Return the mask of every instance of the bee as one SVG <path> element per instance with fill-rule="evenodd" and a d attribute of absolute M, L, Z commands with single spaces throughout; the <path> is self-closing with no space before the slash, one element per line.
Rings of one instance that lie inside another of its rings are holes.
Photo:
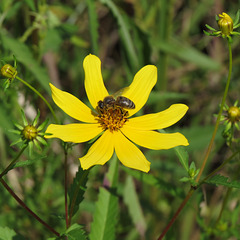
<path fill-rule="evenodd" d="M 130 100 L 130 99 L 123 96 L 118 96 L 115 103 L 116 105 L 126 109 L 135 109 L 135 105 L 133 101 Z"/>
<path fill-rule="evenodd" d="M 99 101 L 98 103 L 98 107 L 101 109 L 106 108 L 106 109 L 113 108 L 116 106 L 118 106 L 127 109 L 135 109 L 135 105 L 134 102 L 127 98 L 123 96 L 117 96 L 116 100 L 113 96 L 108 96 L 104 98 L 103 101 Z"/>

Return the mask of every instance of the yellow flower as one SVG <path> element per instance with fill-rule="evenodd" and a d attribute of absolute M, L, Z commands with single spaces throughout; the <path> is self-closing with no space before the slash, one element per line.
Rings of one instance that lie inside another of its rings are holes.
<path fill-rule="evenodd" d="M 93 109 L 91 109 L 78 99 L 69 93 L 60 90 L 51 84 L 52 96 L 54 101 L 62 110 L 73 118 L 83 122 L 64 125 L 50 124 L 45 132 L 53 134 L 44 137 L 49 138 L 59 138 L 66 142 L 70 142 L 79 143 L 88 141 L 100 135 L 100 136 L 91 147 L 86 155 L 79 159 L 83 169 L 87 169 L 97 164 L 102 165 L 106 163 L 111 157 L 115 151 L 118 158 L 125 166 L 145 172 L 150 171 L 150 163 L 141 151 L 137 148 L 133 142 L 140 146 L 156 150 L 172 148 L 179 145 L 187 146 L 189 144 L 186 138 L 180 133 L 172 133 L 170 134 L 160 133 L 154 130 L 165 128 L 172 125 L 181 119 L 189 108 L 183 104 L 175 104 L 171 106 L 166 110 L 161 112 L 133 118 L 129 118 L 141 109 L 146 102 L 152 89 L 156 83 L 157 79 L 157 68 L 152 65 L 148 65 L 142 68 L 135 76 L 130 86 L 123 91 L 121 95 L 132 101 L 135 105 L 135 109 L 128 109 L 116 104 L 113 106 L 102 106 L 104 98 L 110 95 L 104 85 L 101 72 L 101 62 L 99 58 L 90 54 L 84 60 L 83 65 L 85 73 L 85 87 L 87 95 Z"/>
<path fill-rule="evenodd" d="M 222 35 L 226 36 L 230 36 L 231 32 L 232 34 L 233 28 L 233 21 L 231 17 L 226 13 L 223 12 L 222 14 L 219 14 L 220 20 L 219 18 L 218 24 L 221 31 Z"/>

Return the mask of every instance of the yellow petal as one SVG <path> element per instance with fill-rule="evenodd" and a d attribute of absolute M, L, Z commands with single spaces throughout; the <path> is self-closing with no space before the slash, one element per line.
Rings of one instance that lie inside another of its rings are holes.
<path fill-rule="evenodd" d="M 168 133 L 166 134 L 153 131 L 148 131 L 136 129 L 128 126 L 124 126 L 121 130 L 125 136 L 138 145 L 142 146 L 143 147 L 156 150 L 163 149 L 168 149 L 181 145 L 185 146 L 189 145 L 188 141 L 185 137 L 185 136 L 180 133 Z"/>
<path fill-rule="evenodd" d="M 105 99 L 103 98 L 109 95 L 108 92 L 105 87 L 104 84 L 101 72 L 101 62 L 100 60 L 97 56 L 90 54 L 84 59 L 83 65 L 85 73 L 85 89 L 89 100 L 93 108 L 95 109 L 97 105 L 98 101 Z"/>
<path fill-rule="evenodd" d="M 133 80 L 133 81 L 130 86 L 125 89 L 122 95 L 122 96 L 126 97 L 133 101 L 135 104 L 135 109 L 129 110 L 129 117 L 137 112 L 143 107 L 147 100 L 152 89 L 156 83 L 157 81 L 157 68 L 153 65 L 147 65 L 138 71 Z"/>
<path fill-rule="evenodd" d="M 50 83 L 49 85 L 50 85 L 52 93 L 52 97 L 56 105 L 61 108 L 64 112 L 73 118 L 83 122 L 93 123 L 97 122 L 94 117 L 92 113 L 92 110 L 77 98 L 69 93 L 64 91 L 62 91 L 54 86 Z"/>
<path fill-rule="evenodd" d="M 110 159 L 113 154 L 114 149 L 114 145 L 112 137 L 113 134 L 109 131 L 105 131 L 101 137 L 94 143 L 88 151 L 88 152 L 84 157 L 80 158 L 79 158 L 81 165 L 81 166 L 84 170 L 89 168 L 95 165 L 103 165 Z"/>
<path fill-rule="evenodd" d="M 124 165 L 127 167 L 143 171 L 144 172 L 148 172 L 150 169 L 150 163 L 139 149 L 131 142 L 119 131 L 113 133 L 114 137 L 115 150 L 118 158 L 122 163 Z"/>
<path fill-rule="evenodd" d="M 172 105 L 167 109 L 161 112 L 153 114 L 149 114 L 142 116 L 129 119 L 130 120 L 126 122 L 126 125 L 131 127 L 140 129 L 141 130 L 150 130 L 163 129 L 170 126 L 174 124 L 182 118 L 185 114 L 188 109 L 187 105 L 181 104 L 175 104 L 173 105 Z"/>
<path fill-rule="evenodd" d="M 88 141 L 92 139 L 98 135 L 102 132 L 102 128 L 97 124 L 85 124 L 77 123 L 79 124 L 74 124 L 60 125 L 50 124 L 47 129 L 45 133 L 50 133 L 53 135 L 46 135 L 45 138 L 59 138 L 64 141 L 67 142 L 79 143 Z"/>

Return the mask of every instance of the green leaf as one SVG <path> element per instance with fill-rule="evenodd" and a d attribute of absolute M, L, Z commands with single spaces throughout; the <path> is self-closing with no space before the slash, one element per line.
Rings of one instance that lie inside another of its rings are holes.
<path fill-rule="evenodd" d="M 79 166 L 78 170 L 71 186 L 70 186 L 68 194 L 69 196 L 70 201 L 69 206 L 69 214 L 71 217 L 78 211 L 79 207 L 79 205 L 82 201 L 84 197 L 83 196 L 85 192 L 86 188 L 86 184 L 89 171 L 88 170 L 84 170 Z"/>
<path fill-rule="evenodd" d="M 42 42 L 42 45 L 41 54 L 44 54 L 50 51 L 54 52 L 58 52 L 61 46 L 63 40 L 61 38 L 59 32 L 55 29 L 49 29 L 45 32 L 45 36 Z"/>
<path fill-rule="evenodd" d="M 152 175 L 124 167 L 122 169 L 129 174 L 135 178 L 142 182 L 156 187 L 160 189 L 162 189 L 170 194 L 175 197 L 177 196 L 181 198 L 185 197 L 184 196 L 184 192 L 183 190 L 172 185 L 172 183 L 167 182 L 159 178 L 155 177 Z"/>
<path fill-rule="evenodd" d="M 115 231 L 117 222 L 118 208 L 118 198 L 115 193 L 116 192 L 117 180 L 118 162 L 116 156 L 110 161 L 111 165 L 108 173 L 104 182 L 109 187 L 109 191 L 105 188 L 101 187 L 96 205 L 96 209 L 94 213 L 93 220 L 91 227 L 91 231 L 89 237 L 90 240 L 111 240 L 115 239 Z"/>
<path fill-rule="evenodd" d="M 16 234 L 17 233 L 13 230 L 7 227 L 0 227 L 0 240 L 22 240 L 26 239 L 24 238 L 20 235 Z"/>
<path fill-rule="evenodd" d="M 28 6 L 32 11 L 36 11 L 34 0 L 25 0 L 25 1 Z"/>
<path fill-rule="evenodd" d="M 145 236 L 146 227 L 146 223 L 144 218 L 141 206 L 139 202 L 138 195 L 137 195 L 133 180 L 131 176 L 128 176 L 126 182 L 124 189 L 123 195 L 124 201 L 127 207 L 130 214 L 132 220 L 136 228 L 142 237 Z"/>
<path fill-rule="evenodd" d="M 42 156 L 39 156 L 33 159 L 23 161 L 19 162 L 18 162 L 15 164 L 14 164 L 13 168 L 28 166 L 34 164 L 36 164 L 37 161 L 47 157 L 46 155 Z"/>
<path fill-rule="evenodd" d="M 92 47 L 93 54 L 98 55 L 99 50 L 98 47 L 98 22 L 97 18 L 96 7 L 95 8 L 96 1 L 92 0 L 87 0 L 86 2 L 88 6 L 89 21 L 91 37 Z"/>
<path fill-rule="evenodd" d="M 238 9 L 235 19 L 233 24 L 234 28 L 236 24 L 237 25 L 239 21 L 240 13 L 240 9 Z"/>
<path fill-rule="evenodd" d="M 190 62 L 194 64 L 199 67 L 211 70 L 219 70 L 221 66 L 219 62 L 213 60 L 209 57 L 198 50 L 188 45 L 184 45 L 183 43 L 176 40 L 177 39 L 173 39 L 169 42 L 159 41 L 155 42 L 155 40 L 153 43 L 158 49 L 163 51 L 176 57 L 187 62 Z"/>
<path fill-rule="evenodd" d="M 101 2 L 107 6 L 115 17 L 116 17 L 119 27 L 120 28 L 119 33 L 123 42 L 125 48 L 128 55 L 130 64 L 132 64 L 132 68 L 135 70 L 138 68 L 139 64 L 138 56 L 137 55 L 129 30 L 130 27 L 128 23 L 126 14 L 124 12 L 120 12 L 116 5 L 115 5 L 113 1 L 109 0 L 101 0 Z"/>
<path fill-rule="evenodd" d="M 217 31 L 217 30 L 207 24 L 204 25 L 208 28 L 208 29 L 213 31 Z"/>
<path fill-rule="evenodd" d="M 83 228 L 82 226 L 77 224 L 73 224 L 70 228 L 68 228 L 65 234 L 68 238 L 68 240 L 86 240 L 87 238 L 86 239 L 86 234 L 84 230 L 81 228 Z"/>
<path fill-rule="evenodd" d="M 223 176 L 219 174 L 217 175 L 216 175 L 210 179 L 204 182 L 211 184 L 218 185 L 216 186 L 220 185 L 225 186 L 231 188 L 236 188 L 240 189 L 240 182 L 238 181 L 230 181 L 228 177 Z"/>
<path fill-rule="evenodd" d="M 18 61 L 25 65 L 25 66 L 28 70 L 32 72 L 36 79 L 43 88 L 50 94 L 51 92 L 49 86 L 50 79 L 45 69 L 39 65 L 39 64 L 34 58 L 28 46 L 18 40 L 11 38 L 4 34 L 1 34 L 1 36 L 3 43 L 4 48 L 9 50 L 10 51 L 14 54 Z"/>
<path fill-rule="evenodd" d="M 179 160 L 181 164 L 185 169 L 188 173 L 189 168 L 188 163 L 189 158 L 188 153 L 185 149 L 184 147 L 178 146 L 179 147 L 175 147 L 174 150 L 176 154 L 177 155 Z"/>
<path fill-rule="evenodd" d="M 16 237 L 16 234 L 14 230 L 10 229 L 7 227 L 0 227 L 0 240 L 12 240 L 15 235 Z"/>

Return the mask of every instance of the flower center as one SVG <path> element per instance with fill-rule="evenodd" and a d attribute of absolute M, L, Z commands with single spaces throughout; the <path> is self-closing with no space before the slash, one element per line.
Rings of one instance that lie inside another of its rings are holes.
<path fill-rule="evenodd" d="M 24 138 L 30 141 L 36 138 L 37 136 L 37 130 L 34 126 L 28 125 L 26 126 L 25 126 L 22 132 Z"/>
<path fill-rule="evenodd" d="M 99 114 L 96 118 L 104 130 L 105 130 L 109 129 L 111 132 L 116 131 L 123 127 L 123 126 L 127 120 L 128 114 L 129 116 L 128 111 L 124 110 L 122 107 L 113 105 L 115 106 L 107 107 L 105 106 L 101 108 L 102 107 L 97 106 L 97 111 Z"/>

